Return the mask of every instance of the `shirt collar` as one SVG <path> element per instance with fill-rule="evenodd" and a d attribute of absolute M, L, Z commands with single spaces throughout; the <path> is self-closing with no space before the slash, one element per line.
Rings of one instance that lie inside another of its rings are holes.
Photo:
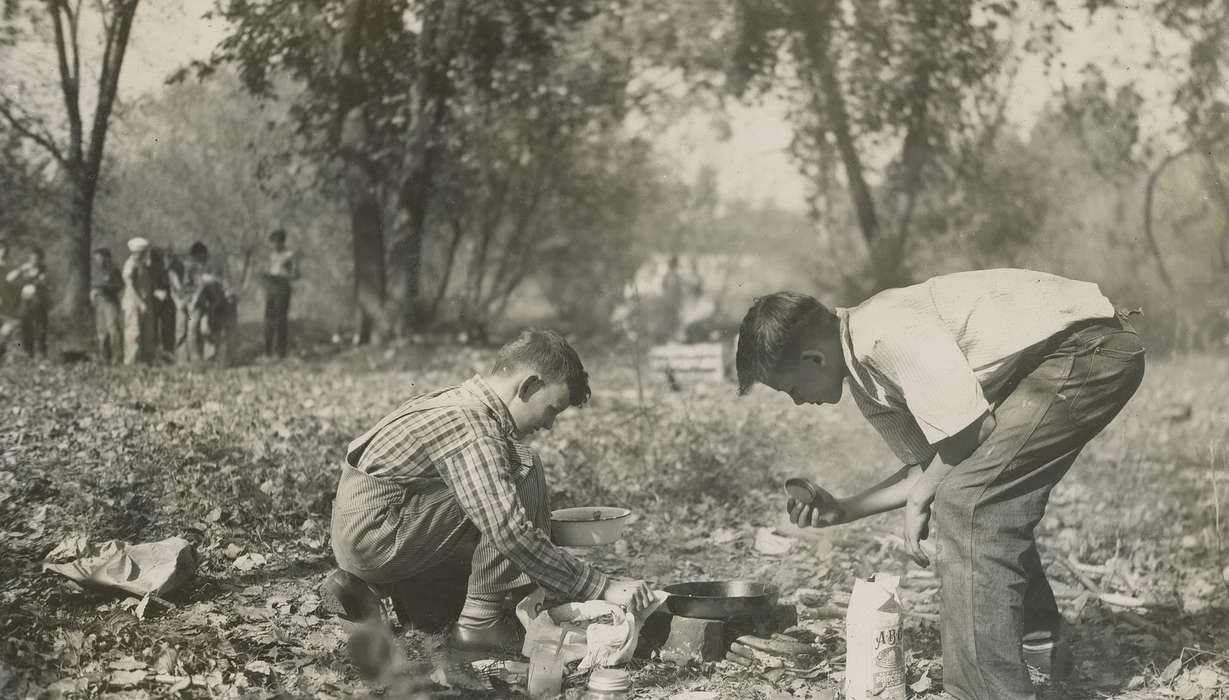
<path fill-rule="evenodd" d="M 502 433 L 510 437 L 516 437 L 516 427 L 509 410 L 504 402 L 488 384 L 479 375 L 475 375 L 463 383 L 462 387 L 486 405 L 496 420 Z"/>
<path fill-rule="evenodd" d="M 837 307 L 833 310 L 839 321 L 839 334 L 843 357 L 847 369 L 848 383 L 852 391 L 868 396 L 871 392 L 867 389 L 874 384 L 866 374 L 866 370 L 858 360 L 853 348 L 852 333 L 850 325 L 850 308 Z"/>

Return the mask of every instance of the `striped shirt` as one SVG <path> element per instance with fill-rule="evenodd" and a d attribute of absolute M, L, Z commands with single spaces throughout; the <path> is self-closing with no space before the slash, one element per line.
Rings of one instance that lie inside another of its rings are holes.
<path fill-rule="evenodd" d="M 531 449 L 515 440 L 515 425 L 502 399 L 477 375 L 461 385 L 409 400 L 348 447 L 347 458 L 352 466 L 382 482 L 403 487 L 408 495 L 414 493 L 416 482 L 426 483 L 442 479 L 466 516 L 496 549 L 534 582 L 571 600 L 598 599 L 607 585 L 608 576 L 554 545 L 548 537 L 549 526 L 536 528 L 518 498 L 517 487 L 531 474 L 536 458 Z M 418 532 L 410 543 L 397 538 L 399 547 L 422 547 L 425 559 L 432 540 L 450 537 L 453 533 Z M 339 488 L 337 512 L 362 516 L 363 505 Z M 361 526 L 341 528 L 360 537 L 365 531 Z"/>
<path fill-rule="evenodd" d="M 1015 369 L 1024 352 L 1079 321 L 1114 317 L 1114 307 L 1096 285 L 1029 270 L 1001 269 L 955 273 L 936 277 L 917 285 L 884 291 L 855 307 L 837 309 L 845 362 L 849 370 L 849 388 L 858 407 L 899 458 L 908 464 L 927 464 L 934 458 L 937 443 L 961 431 L 986 413 Z"/>

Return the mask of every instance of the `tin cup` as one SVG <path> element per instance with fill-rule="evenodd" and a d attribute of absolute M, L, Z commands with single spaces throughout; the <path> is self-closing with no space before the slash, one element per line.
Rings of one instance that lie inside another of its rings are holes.
<path fill-rule="evenodd" d="M 1053 673 L 1053 662 L 1056 646 L 1055 639 L 1047 632 L 1038 632 L 1026 635 L 1022 645 L 1025 662 L 1047 676 Z"/>
<path fill-rule="evenodd" d="M 836 499 L 825 490 L 809 480 L 804 478 L 790 478 L 785 483 L 785 492 L 789 497 L 802 504 L 821 506 L 834 503 Z"/>

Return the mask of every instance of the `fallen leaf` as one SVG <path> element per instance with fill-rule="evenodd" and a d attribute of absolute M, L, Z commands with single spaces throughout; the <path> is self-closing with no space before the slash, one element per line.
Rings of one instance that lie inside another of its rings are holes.
<path fill-rule="evenodd" d="M 1193 700 L 1201 695 L 1201 688 L 1197 685 L 1187 676 L 1182 676 L 1174 685 L 1174 690 L 1181 699 L 1186 700 Z"/>
<path fill-rule="evenodd" d="M 1222 683 L 1223 679 L 1222 675 L 1211 666 L 1206 665 L 1200 668 L 1198 672 L 1194 674 L 1194 682 L 1203 688 L 1208 689 L 1218 688 Z"/>
<path fill-rule="evenodd" d="M 755 542 L 754 546 L 756 550 L 764 554 L 772 556 L 779 556 L 785 554 L 791 550 L 797 541 L 791 538 L 780 536 L 776 534 L 770 528 L 763 527 L 756 529 Z"/>
<path fill-rule="evenodd" d="M 823 604 L 825 597 L 821 590 L 809 588 L 800 588 L 796 591 L 796 595 L 799 602 L 805 605 L 814 607 Z"/>
<path fill-rule="evenodd" d="M 1201 575 L 1188 580 L 1180 592 L 1183 610 L 1188 613 L 1199 613 L 1208 609 L 1212 604 L 1211 596 L 1215 593 L 1217 586 L 1208 578 Z"/>
<path fill-rule="evenodd" d="M 188 688 L 191 684 L 191 678 L 187 676 L 178 676 L 166 674 L 161 674 L 154 677 L 154 681 L 170 686 L 167 690 L 168 693 L 177 693 Z"/>
<path fill-rule="evenodd" d="M 53 698 L 55 693 L 67 694 L 68 693 L 85 693 L 89 688 L 89 680 L 85 678 L 65 678 L 57 681 L 48 686 L 47 690 L 53 692 Z"/>
<path fill-rule="evenodd" d="M 146 670 L 133 670 L 131 671 L 123 670 L 112 671 L 108 679 L 110 685 L 118 687 L 130 687 L 138 684 L 144 681 L 148 674 Z"/>
<path fill-rule="evenodd" d="M 1160 675 L 1159 679 L 1162 683 L 1167 684 L 1173 681 L 1182 670 L 1182 659 L 1180 656 L 1169 663 Z"/>
<path fill-rule="evenodd" d="M 238 606 L 235 610 L 242 619 L 253 622 L 258 622 L 271 620 L 273 616 L 273 612 L 266 608 L 260 608 L 245 606 Z"/>
<path fill-rule="evenodd" d="M 244 669 L 249 672 L 264 675 L 271 675 L 271 668 L 269 664 L 262 660 L 254 660 L 245 665 Z"/>
<path fill-rule="evenodd" d="M 222 513 L 222 509 L 220 507 L 216 507 L 211 510 L 207 514 L 204 519 L 206 523 L 214 523 L 218 521 L 221 517 Z"/>
<path fill-rule="evenodd" d="M 137 605 L 134 612 L 135 616 L 140 620 L 144 620 L 145 613 L 150 600 L 151 594 L 146 594 Z"/>
<path fill-rule="evenodd" d="M 145 669 L 149 666 L 144 662 L 140 661 L 131 656 L 126 656 L 118 660 L 111 662 L 107 667 L 113 670 L 129 671 Z"/>
<path fill-rule="evenodd" d="M 235 559 L 233 566 L 241 571 L 247 571 L 264 566 L 267 562 L 266 558 L 262 555 L 257 553 L 247 553 Z"/>

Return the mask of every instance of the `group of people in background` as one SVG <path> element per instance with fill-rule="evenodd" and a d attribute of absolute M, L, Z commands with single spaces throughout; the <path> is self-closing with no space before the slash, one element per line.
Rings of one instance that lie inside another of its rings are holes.
<path fill-rule="evenodd" d="M 142 236 L 127 240 L 128 257 L 117 266 L 110 249 L 102 246 L 93 251 L 90 297 L 93 314 L 97 360 L 107 364 L 193 363 L 213 359 L 225 362 L 236 319 L 237 297 L 210 268 L 210 251 L 204 242 L 194 242 L 183 256 L 156 246 Z M 0 239 L 0 358 L 15 335 L 20 334 L 20 344 L 31 357 L 46 357 L 49 297 L 42 249 L 32 246 L 27 260 L 19 266 L 10 265 L 8 242 Z M 266 291 L 265 356 L 285 358 L 288 350 L 288 317 L 292 284 L 300 275 L 298 257 L 286 244 L 286 232 L 280 228 L 271 233 L 269 259 L 262 276 Z"/>

